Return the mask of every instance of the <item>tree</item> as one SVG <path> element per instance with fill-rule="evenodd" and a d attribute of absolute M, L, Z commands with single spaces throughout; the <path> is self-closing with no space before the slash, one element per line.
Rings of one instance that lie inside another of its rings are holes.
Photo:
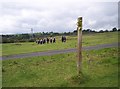
<path fill-rule="evenodd" d="M 118 30 L 117 29 L 115 26 L 112 30 L 113 32 Z"/>
<path fill-rule="evenodd" d="M 105 31 L 101 30 L 100 29 L 99 33 L 103 33 Z"/>
<path fill-rule="evenodd" d="M 109 32 L 107 29 L 103 32 Z"/>
<path fill-rule="evenodd" d="M 120 29 L 117 30 L 120 31 Z"/>

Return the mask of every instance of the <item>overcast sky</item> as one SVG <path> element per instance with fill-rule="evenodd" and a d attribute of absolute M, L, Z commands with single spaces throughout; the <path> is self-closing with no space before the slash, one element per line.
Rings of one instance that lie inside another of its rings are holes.
<path fill-rule="evenodd" d="M 83 29 L 85 29 L 89 28 L 97 31 L 102 30 L 110 29 L 110 30 L 114 27 L 118 27 L 118 0 L 110 0 L 110 2 L 106 2 L 105 0 L 99 0 L 100 2 L 96 2 L 92 0 L 92 2 L 87 2 L 87 0 L 84 0 L 84 2 L 81 2 L 81 0 L 0 0 L 0 33 L 4 34 L 19 33 L 30 33 L 30 28 L 33 28 L 34 32 L 52 32 L 50 31 L 57 32 L 65 32 L 72 31 L 76 29 L 76 25 L 77 19 L 80 15 L 81 16 L 83 17 Z"/>

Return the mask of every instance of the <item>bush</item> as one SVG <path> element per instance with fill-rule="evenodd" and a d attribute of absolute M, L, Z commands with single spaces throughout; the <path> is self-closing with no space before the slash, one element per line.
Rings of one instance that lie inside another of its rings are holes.
<path fill-rule="evenodd" d="M 34 42 L 35 40 L 36 39 L 32 39 L 28 40 L 28 42 Z"/>

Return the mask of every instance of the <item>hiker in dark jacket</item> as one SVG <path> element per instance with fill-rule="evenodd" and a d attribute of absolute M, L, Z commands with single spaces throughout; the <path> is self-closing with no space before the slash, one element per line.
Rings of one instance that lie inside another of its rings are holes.
<path fill-rule="evenodd" d="M 40 40 L 38 40 L 37 43 L 40 44 Z"/>
<path fill-rule="evenodd" d="M 50 43 L 52 43 L 52 36 L 50 39 Z"/>
<path fill-rule="evenodd" d="M 43 44 L 43 39 L 41 39 L 40 42 L 40 44 Z"/>
<path fill-rule="evenodd" d="M 44 45 L 46 43 L 46 39 L 44 37 L 43 42 Z"/>
<path fill-rule="evenodd" d="M 56 43 L 56 40 L 54 36 L 53 41 L 53 43 Z"/>
<path fill-rule="evenodd" d="M 49 43 L 49 38 L 47 38 L 47 43 Z"/>
<path fill-rule="evenodd" d="M 64 35 L 64 42 L 66 42 L 66 37 Z"/>

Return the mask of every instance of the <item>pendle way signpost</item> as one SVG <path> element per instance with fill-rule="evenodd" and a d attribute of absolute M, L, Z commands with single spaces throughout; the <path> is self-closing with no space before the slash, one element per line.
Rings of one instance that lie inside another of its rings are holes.
<path fill-rule="evenodd" d="M 81 72 L 82 74 L 82 17 L 80 17 L 76 20 L 78 20 L 77 25 L 78 38 L 78 42 L 77 51 L 78 49 L 77 54 L 77 58 L 78 56 L 77 62 L 77 66 L 78 74 L 79 76 Z"/>

